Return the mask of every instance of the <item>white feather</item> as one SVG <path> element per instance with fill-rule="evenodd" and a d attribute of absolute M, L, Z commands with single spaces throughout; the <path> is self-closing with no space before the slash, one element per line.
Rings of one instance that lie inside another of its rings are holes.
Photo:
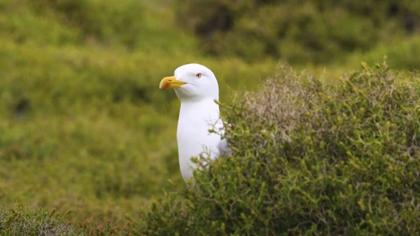
<path fill-rule="evenodd" d="M 197 64 L 189 64 L 178 67 L 175 71 L 175 79 L 188 83 L 181 87 L 174 89 L 181 103 L 177 129 L 177 141 L 179 157 L 179 163 L 182 176 L 186 180 L 191 178 L 195 167 L 191 160 L 192 157 L 197 157 L 203 154 L 210 155 L 210 159 L 214 159 L 221 155 L 225 154 L 228 149 L 226 141 L 221 138 L 223 131 L 223 123 L 220 117 L 219 105 L 215 102 L 219 100 L 219 90 L 216 78 L 211 70 L 204 66 Z M 209 131 L 216 128 L 216 132 Z"/>

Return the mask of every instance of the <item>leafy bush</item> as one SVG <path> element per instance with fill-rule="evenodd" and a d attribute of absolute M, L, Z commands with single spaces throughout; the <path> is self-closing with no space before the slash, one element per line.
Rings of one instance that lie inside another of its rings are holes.
<path fill-rule="evenodd" d="M 7 210 L 0 210 L 0 234 L 3 235 L 58 235 L 75 235 L 80 233 L 69 225 L 61 223 L 57 218 L 61 218 L 54 211 L 46 212 L 48 211 L 29 212 L 19 209 L 19 211 Z"/>
<path fill-rule="evenodd" d="M 413 37 L 402 40 L 397 41 L 391 44 L 381 44 L 376 47 L 372 50 L 366 53 L 358 53 L 349 57 L 349 61 L 354 64 L 358 63 L 361 59 L 369 63 L 372 63 L 376 61 L 381 60 L 386 57 L 388 62 L 391 67 L 397 69 L 416 70 L 420 70 L 420 59 L 418 56 L 420 53 L 420 36 L 416 36 L 418 37 Z"/>
<path fill-rule="evenodd" d="M 283 234 L 356 235 L 364 234 L 385 235 L 415 235 L 419 233 L 420 149 L 420 77 L 395 75 L 383 64 L 373 68 L 365 66 L 362 70 L 346 77 L 335 86 L 329 86 L 314 79 L 306 79 L 301 75 L 284 69 L 260 92 L 247 95 L 244 101 L 224 109 L 227 114 L 227 136 L 233 153 L 232 157 L 219 159 L 211 163 L 207 171 L 196 171 L 194 182 L 180 194 L 171 194 L 153 206 L 141 230 L 146 235 L 275 235 Z"/>
<path fill-rule="evenodd" d="M 351 0 L 339 1 L 324 0 L 318 1 L 305 0 L 301 1 L 288 1 L 272 0 L 268 1 L 250 0 L 245 1 L 211 0 L 200 1 L 194 0 L 179 0 L 179 18 L 182 25 L 187 26 L 201 38 L 203 46 L 209 53 L 221 55 L 238 55 L 249 60 L 255 60 L 267 56 L 280 57 L 294 63 L 310 62 L 321 63 L 340 60 L 348 53 L 358 50 L 364 51 L 374 46 L 379 42 L 386 42 L 395 35 L 415 34 L 420 24 L 420 3 L 408 0 L 403 1 L 393 0 L 381 1 L 373 0 L 356 2 Z"/>
<path fill-rule="evenodd" d="M 93 0 L 18 0 L 2 0 L 0 4 L 0 37 L 9 39 L 17 43 L 33 43 L 51 46 L 75 46 L 102 47 L 102 50 L 115 49 L 146 51 L 152 54 L 158 51 L 163 51 L 168 54 L 183 53 L 192 53 L 196 51 L 196 41 L 194 36 L 181 31 L 175 24 L 173 11 L 168 11 L 172 6 L 173 2 L 163 1 L 152 2 L 143 0 L 111 0 L 107 1 Z"/>
<path fill-rule="evenodd" d="M 137 45 L 140 34 L 143 28 L 143 10 L 142 2 L 134 0 L 116 1 L 78 0 L 38 0 L 30 3 L 41 12 L 48 13 L 48 10 L 56 15 L 64 23 L 77 28 L 81 30 L 83 39 L 92 40 L 97 40 L 109 43 L 117 42 L 130 47 Z"/>

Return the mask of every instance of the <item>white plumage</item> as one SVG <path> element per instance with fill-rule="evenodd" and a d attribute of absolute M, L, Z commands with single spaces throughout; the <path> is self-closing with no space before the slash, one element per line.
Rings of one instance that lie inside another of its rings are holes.
<path fill-rule="evenodd" d="M 227 151 L 226 141 L 222 139 L 220 135 L 223 131 L 223 123 L 220 118 L 219 106 L 216 102 L 219 98 L 219 90 L 217 80 L 215 76 L 211 70 L 204 66 L 199 64 L 187 64 L 177 68 L 172 76 L 166 77 L 161 80 L 159 87 L 162 89 L 174 88 L 176 94 L 181 103 L 177 129 L 177 140 L 180 169 L 184 180 L 191 179 L 194 168 L 190 158 L 205 155 L 213 159 Z M 208 132 L 213 129 L 217 132 Z"/>

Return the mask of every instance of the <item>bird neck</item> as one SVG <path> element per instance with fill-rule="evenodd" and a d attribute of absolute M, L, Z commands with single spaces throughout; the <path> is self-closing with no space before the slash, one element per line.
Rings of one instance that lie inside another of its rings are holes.
<path fill-rule="evenodd" d="M 192 119 L 201 120 L 205 122 L 212 121 L 217 121 L 219 118 L 219 106 L 216 102 L 216 101 L 210 98 L 206 99 L 204 99 L 197 101 L 198 100 L 192 101 L 183 101 L 181 102 L 180 113 L 180 120 L 183 119 Z"/>

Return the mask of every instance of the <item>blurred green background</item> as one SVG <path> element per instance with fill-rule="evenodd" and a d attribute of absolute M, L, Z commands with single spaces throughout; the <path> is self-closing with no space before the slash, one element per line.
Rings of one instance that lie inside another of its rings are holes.
<path fill-rule="evenodd" d="M 178 109 L 178 103 L 173 93 L 158 91 L 158 83 L 163 76 L 170 75 L 177 66 L 194 61 L 209 66 L 217 75 L 221 89 L 221 101 L 229 103 L 237 92 L 256 89 L 267 77 L 274 74 L 278 63 L 289 63 L 298 68 L 332 79 L 339 73 L 350 71 L 358 66 L 361 61 L 371 62 L 382 61 L 385 56 L 392 68 L 403 71 L 412 71 L 420 69 L 420 1 L 370 0 L 363 1 L 303 0 L 297 1 L 253 0 L 239 1 L 217 0 L 152 0 L 1 0 L 0 6 L 0 209 L 7 211 L 17 209 L 23 217 L 34 212 L 55 210 L 65 222 L 89 234 L 128 232 L 155 198 L 184 187 L 178 169 L 175 135 Z"/>

